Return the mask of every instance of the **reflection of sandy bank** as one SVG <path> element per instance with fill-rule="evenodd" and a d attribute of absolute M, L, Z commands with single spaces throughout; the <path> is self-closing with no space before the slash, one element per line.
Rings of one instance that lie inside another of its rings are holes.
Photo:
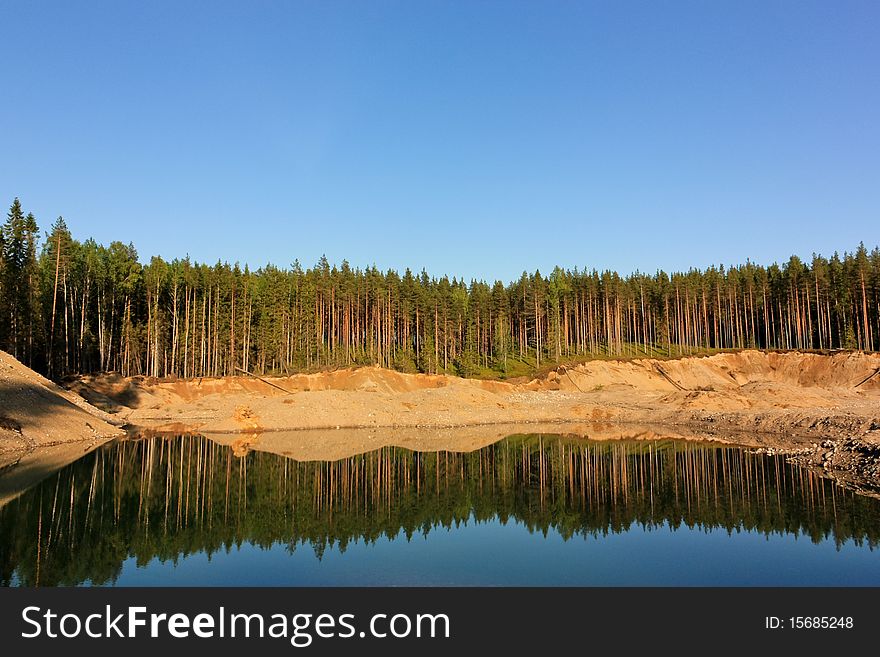
<path fill-rule="evenodd" d="M 0 472 L 0 508 L 14 499 L 29 488 L 56 471 L 80 458 L 100 445 L 103 441 L 81 442 L 41 447 L 21 457 L 16 465 Z"/>
<path fill-rule="evenodd" d="M 545 434 L 564 435 L 568 438 L 599 441 L 618 440 L 675 440 L 718 441 L 737 445 L 770 447 L 790 443 L 788 439 L 764 435 L 732 434 L 724 436 L 691 431 L 634 425 L 615 425 L 588 423 L 539 423 L 526 425 L 486 425 L 480 426 L 424 429 L 402 428 L 282 431 L 257 433 L 244 437 L 240 434 L 207 434 L 210 439 L 220 444 L 231 446 L 238 457 L 252 451 L 272 453 L 300 461 L 335 461 L 389 446 L 399 447 L 422 452 L 450 451 L 455 452 L 471 452 L 485 447 L 514 434 Z"/>

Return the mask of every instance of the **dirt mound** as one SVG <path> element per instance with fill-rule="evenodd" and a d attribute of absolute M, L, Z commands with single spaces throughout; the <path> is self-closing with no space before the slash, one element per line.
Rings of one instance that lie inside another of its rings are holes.
<path fill-rule="evenodd" d="M 327 390 L 360 391 L 396 393 L 402 393 L 443 387 L 448 384 L 447 377 L 417 374 L 411 375 L 375 367 L 339 370 L 325 374 L 317 374 L 307 375 L 304 390 Z"/>
<path fill-rule="evenodd" d="M 717 391 L 734 390 L 753 383 L 778 383 L 794 388 L 819 388 L 838 391 L 855 389 L 874 390 L 880 389 L 880 355 L 857 352 L 840 352 L 829 355 L 797 352 L 780 353 L 745 350 L 740 352 L 719 354 L 706 357 L 688 357 L 674 360 L 640 359 L 625 361 L 593 361 L 570 368 L 562 368 L 528 384 L 531 389 L 551 389 L 555 387 L 562 390 L 597 391 L 612 385 L 624 385 L 644 391 L 655 390 Z"/>
<path fill-rule="evenodd" d="M 735 391 L 728 391 L 723 393 L 710 390 L 695 390 L 691 391 L 676 391 L 660 397 L 659 401 L 663 404 L 685 410 L 720 411 L 746 410 L 754 406 L 753 400 L 747 395 L 741 394 Z"/>
<path fill-rule="evenodd" d="M 81 397 L 65 390 L 26 367 L 6 352 L 0 351 L 0 467 L 16 462 L 24 455 L 42 447 L 80 441 L 100 441 L 108 437 L 121 434 L 121 430 L 109 423 L 119 421 L 91 406 Z"/>
<path fill-rule="evenodd" d="M 81 386 L 116 403 L 117 416 L 133 426 L 154 428 L 173 427 L 208 433 L 230 433 L 359 428 L 433 428 L 482 425 L 585 422 L 648 423 L 730 431 L 824 435 L 863 432 L 880 420 L 880 355 L 846 352 L 829 354 L 746 351 L 672 360 L 649 359 L 594 361 L 553 371 L 530 381 L 483 381 L 436 375 L 407 374 L 371 367 L 280 377 L 238 377 L 186 380 L 120 379 L 109 374 L 80 380 Z"/>
<path fill-rule="evenodd" d="M 240 424 L 244 430 L 259 431 L 261 430 L 258 417 L 251 408 L 243 405 L 236 407 L 232 417 L 234 421 Z"/>
<path fill-rule="evenodd" d="M 66 384 L 68 388 L 96 406 L 113 413 L 118 413 L 124 409 L 158 408 L 177 401 L 195 402 L 216 395 L 243 395 L 282 396 L 295 393 L 329 391 L 403 393 L 447 387 L 463 380 L 445 376 L 401 373 L 376 367 L 361 367 L 311 374 L 301 374 L 284 377 L 258 377 L 252 376 L 205 378 L 186 380 L 151 380 L 145 377 L 124 378 L 113 372 L 84 376 Z M 493 381 L 469 382 L 465 385 L 477 384 L 478 388 L 490 390 L 509 385 Z"/>
<path fill-rule="evenodd" d="M 599 392 L 614 385 L 646 391 L 666 391 L 674 388 L 656 365 L 658 361 L 646 360 L 628 361 L 593 361 L 570 368 L 561 368 L 557 371 L 549 373 L 546 377 L 530 381 L 525 387 L 535 390 L 550 389 L 584 392 Z"/>
<path fill-rule="evenodd" d="M 118 412 L 122 407 L 135 407 L 140 404 L 141 390 L 137 379 L 128 379 L 117 373 L 98 373 L 68 380 L 64 382 L 66 388 L 78 394 L 95 407 L 110 413 Z"/>

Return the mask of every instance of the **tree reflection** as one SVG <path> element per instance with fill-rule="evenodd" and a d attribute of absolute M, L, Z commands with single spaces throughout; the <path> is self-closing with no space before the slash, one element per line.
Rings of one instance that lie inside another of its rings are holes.
<path fill-rule="evenodd" d="M 845 491 L 808 471 L 787 464 L 783 457 L 752 454 L 739 448 L 679 442 L 598 442 L 563 436 L 517 435 L 471 453 L 422 453 L 391 447 L 334 462 L 298 462 L 269 453 L 251 452 L 238 457 L 232 449 L 199 436 L 157 437 L 113 443 L 89 454 L 0 509 L 0 580 L 3 584 L 46 585 L 111 582 L 119 575 L 123 561 L 133 555 L 141 565 L 155 558 L 174 561 L 197 552 L 215 553 L 247 542 L 266 547 L 282 542 L 292 550 L 308 542 L 319 557 L 329 547 L 344 551 L 351 541 L 373 542 L 384 536 L 427 534 L 433 529 L 493 519 L 519 523 L 536 533 L 554 529 L 566 539 L 623 532 L 635 525 L 649 530 L 663 526 L 804 535 L 815 541 L 856 542 L 874 548 L 880 535 L 880 502 Z"/>

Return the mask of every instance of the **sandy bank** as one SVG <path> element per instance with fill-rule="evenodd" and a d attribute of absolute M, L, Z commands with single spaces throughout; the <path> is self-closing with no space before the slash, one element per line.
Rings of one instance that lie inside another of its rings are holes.
<path fill-rule="evenodd" d="M 880 474 L 880 355 L 846 352 L 827 354 L 744 351 L 736 353 L 668 360 L 594 361 L 568 368 L 561 367 L 538 379 L 509 382 L 469 380 L 446 376 L 410 375 L 372 367 L 261 380 L 253 377 L 161 381 L 107 374 L 84 376 L 62 389 L 0 351 L 0 468 L 18 463 L 16 478 L 25 478 L 0 491 L 1 498 L 122 432 L 117 425 L 127 425 L 134 432 L 199 432 L 243 455 L 256 449 L 303 461 L 335 460 L 393 445 L 419 451 L 473 451 L 514 433 L 547 433 L 585 436 L 595 440 L 710 440 L 793 454 L 801 463 L 863 490 L 876 489 Z"/>
<path fill-rule="evenodd" d="M 18 462 L 22 471 L 27 467 L 38 470 L 42 467 L 40 459 L 36 458 L 37 452 L 45 454 L 46 467 L 58 467 L 58 458 L 66 458 L 71 454 L 80 455 L 87 449 L 123 432 L 119 427 L 120 419 L 91 406 L 83 398 L 60 387 L 29 369 L 5 352 L 0 351 L 0 470 Z M 70 444 L 77 444 L 72 450 L 47 449 Z"/>
<path fill-rule="evenodd" d="M 483 381 L 431 375 L 410 375 L 372 367 L 267 379 L 269 383 L 250 377 L 163 381 L 105 375 L 85 377 L 71 385 L 73 390 L 132 426 L 222 433 L 354 428 L 434 428 L 462 426 L 579 423 L 634 424 L 687 428 L 706 434 L 731 432 L 782 434 L 805 439 L 869 434 L 880 428 L 880 355 L 844 351 L 830 355 L 791 352 L 781 353 L 751 351 L 671 360 L 592 361 L 572 368 L 561 368 L 535 380 L 519 382 Z"/>

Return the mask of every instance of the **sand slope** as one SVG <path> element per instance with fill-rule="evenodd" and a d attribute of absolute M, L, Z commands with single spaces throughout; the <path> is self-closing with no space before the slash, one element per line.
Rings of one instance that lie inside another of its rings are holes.
<path fill-rule="evenodd" d="M 97 444 L 110 437 L 123 433 L 120 428 L 110 423 L 121 424 L 119 419 L 89 405 L 83 398 L 60 387 L 21 364 L 8 353 L 0 351 L 0 468 L 16 462 L 40 448 L 71 443 L 83 443 L 82 448 L 73 451 L 74 456 L 81 454 L 88 444 Z"/>
<path fill-rule="evenodd" d="M 253 377 L 158 381 L 143 377 L 125 378 L 113 373 L 83 376 L 62 389 L 0 351 L 0 469 L 18 462 L 0 481 L 0 504 L 52 471 L 121 432 L 117 425 L 127 424 L 135 433 L 147 431 L 201 432 L 230 447 L 240 456 L 257 449 L 301 460 L 333 460 L 391 445 L 423 451 L 471 451 L 514 433 L 568 433 L 599 439 L 651 440 L 670 437 L 720 441 L 799 454 L 827 474 L 880 473 L 880 355 L 849 352 L 826 354 L 751 351 L 661 361 L 652 359 L 593 361 L 569 368 L 561 367 L 540 378 L 513 382 L 468 380 L 455 377 L 405 374 L 373 367 L 269 379 L 274 386 Z M 857 447 L 833 451 L 823 439 L 849 440 Z"/>
<path fill-rule="evenodd" d="M 750 351 L 671 360 L 592 361 L 569 369 L 562 367 L 541 378 L 522 382 L 482 381 L 430 375 L 410 375 L 372 367 L 270 379 L 281 390 L 253 377 L 161 381 L 105 375 L 85 377 L 71 387 L 84 397 L 135 426 L 221 433 L 340 428 L 416 427 L 423 428 L 507 424 L 596 422 L 687 425 L 706 431 L 754 431 L 816 436 L 866 433 L 880 428 L 880 373 L 867 380 L 880 369 L 880 355 L 844 351 L 829 355 L 793 352 L 781 353 Z"/>

